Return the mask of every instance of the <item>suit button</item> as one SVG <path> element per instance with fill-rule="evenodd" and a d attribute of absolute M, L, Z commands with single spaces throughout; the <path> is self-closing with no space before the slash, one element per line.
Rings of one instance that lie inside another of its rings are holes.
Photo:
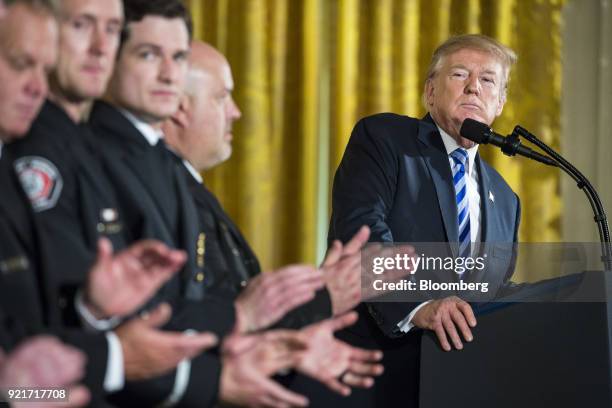
<path fill-rule="evenodd" d="M 58 305 L 61 309 L 65 309 L 67 306 L 67 300 L 64 296 L 60 296 L 58 299 Z"/>
<path fill-rule="evenodd" d="M 204 279 L 204 273 L 200 272 L 196 274 L 195 280 L 198 282 L 202 282 Z"/>
<path fill-rule="evenodd" d="M 240 256 L 240 253 L 238 249 L 236 248 L 232 248 L 232 251 L 233 255 L 237 257 Z"/>

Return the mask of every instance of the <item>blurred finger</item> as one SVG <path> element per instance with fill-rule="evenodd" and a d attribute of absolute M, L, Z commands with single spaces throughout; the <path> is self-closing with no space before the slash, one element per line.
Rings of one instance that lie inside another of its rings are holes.
<path fill-rule="evenodd" d="M 352 387 L 363 388 L 371 388 L 374 384 L 374 379 L 370 377 L 358 375 L 352 373 L 346 372 L 342 377 L 342 381 L 346 384 Z"/>
<path fill-rule="evenodd" d="M 91 398 L 89 390 L 83 385 L 74 386 L 69 388 L 67 392 L 68 394 L 68 400 L 67 407 L 82 407 L 88 404 Z"/>
<path fill-rule="evenodd" d="M 354 324 L 358 320 L 358 316 L 356 312 L 350 312 L 343 315 L 333 318 L 330 323 L 331 327 L 334 332 L 341 330 Z"/>
<path fill-rule="evenodd" d="M 156 307 L 153 311 L 141 314 L 141 318 L 147 326 L 152 327 L 160 327 L 169 321 L 172 313 L 171 306 L 167 303 L 162 303 Z"/>
<path fill-rule="evenodd" d="M 265 379 L 263 384 L 268 395 L 275 400 L 293 406 L 303 407 L 308 406 L 309 400 L 304 396 L 290 391 L 271 380 Z"/>
<path fill-rule="evenodd" d="M 351 388 L 343 384 L 335 378 L 331 378 L 323 382 L 324 385 L 328 387 L 331 391 L 335 392 L 343 396 L 347 396 L 351 394 Z"/>
<path fill-rule="evenodd" d="M 364 225 L 359 230 L 344 247 L 343 251 L 343 255 L 347 255 L 355 253 L 359 251 L 365 244 L 368 240 L 370 235 L 370 228 Z"/>
<path fill-rule="evenodd" d="M 357 362 L 354 361 L 349 364 L 349 372 L 355 374 L 363 376 L 377 376 L 383 373 L 383 367 L 381 364 L 377 364 Z"/>
<path fill-rule="evenodd" d="M 204 351 L 217 345 L 218 341 L 217 336 L 211 333 L 205 332 L 204 333 L 194 334 L 175 333 L 176 348 L 181 353 L 184 358 L 190 358 Z"/>
<path fill-rule="evenodd" d="M 333 264 L 337 262 L 341 258 L 343 246 L 339 240 L 334 240 L 331 247 L 329 248 L 321 267 L 325 267 Z"/>

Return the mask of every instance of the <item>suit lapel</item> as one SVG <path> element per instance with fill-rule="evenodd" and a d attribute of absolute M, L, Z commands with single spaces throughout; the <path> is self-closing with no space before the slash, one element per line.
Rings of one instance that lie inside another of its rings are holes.
<path fill-rule="evenodd" d="M 492 223 L 488 221 L 495 218 L 495 214 L 496 208 L 495 208 L 493 187 L 491 183 L 489 175 L 481 159 L 479 154 L 476 160 L 479 173 L 479 187 L 481 199 L 481 232 L 482 230 L 481 242 L 495 242 L 499 240 L 495 230 L 492 227 Z"/>
<path fill-rule="evenodd" d="M 183 164 L 176 163 L 174 174 L 177 188 L 177 193 L 180 209 L 181 218 L 179 226 L 180 231 L 179 236 L 184 238 L 183 246 L 188 252 L 188 262 L 192 264 L 190 268 L 184 268 L 185 271 L 192 271 L 199 270 L 197 263 L 196 244 L 198 240 L 198 221 L 197 212 L 187 186 L 186 180 L 181 169 L 177 167 Z M 190 280 L 192 276 L 185 276 L 185 280 Z"/>
<path fill-rule="evenodd" d="M 174 197 L 165 197 L 157 192 L 165 190 L 169 187 L 162 183 L 168 180 L 162 175 L 156 176 L 159 167 L 159 163 L 155 161 L 151 154 L 143 150 L 135 154 L 124 157 L 124 161 L 148 192 L 150 200 L 155 203 L 163 220 L 169 228 L 172 234 L 174 234 L 171 227 L 175 223 L 168 217 L 175 213 L 172 209 L 168 207 L 169 202 L 165 201 L 174 199 Z"/>
<path fill-rule="evenodd" d="M 458 242 L 457 210 L 451 170 L 445 148 L 440 135 L 430 116 L 428 114 L 419 124 L 418 138 L 421 143 L 419 147 L 434 184 L 441 216 L 443 220 L 448 242 Z M 453 255 L 457 257 L 457 250 L 456 245 L 451 245 Z"/>
<path fill-rule="evenodd" d="M 160 170 L 157 154 L 144 137 L 120 111 L 103 101 L 96 101 L 92 110 L 90 121 L 94 128 L 99 128 L 104 132 L 104 136 L 110 142 L 117 147 L 125 164 L 145 188 L 149 195 L 149 199 L 154 203 L 160 215 L 169 229 L 171 236 L 174 236 L 175 232 L 171 226 L 176 224 L 168 217 L 175 213 L 170 207 L 173 196 L 164 197 L 156 192 L 163 191 L 167 186 L 160 184 L 167 180 L 163 175 L 157 176 Z"/>

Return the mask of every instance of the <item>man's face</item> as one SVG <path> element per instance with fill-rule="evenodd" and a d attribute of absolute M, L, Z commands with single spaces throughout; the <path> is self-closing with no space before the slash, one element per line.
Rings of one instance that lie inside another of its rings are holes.
<path fill-rule="evenodd" d="M 234 85 L 230 67 L 226 61 L 220 61 L 217 68 L 206 71 L 196 70 L 192 71 L 197 78 L 194 82 L 198 87 L 193 91 L 197 93 L 192 98 L 191 120 L 189 126 L 184 135 L 186 144 L 185 149 L 188 160 L 200 170 L 209 169 L 229 159 L 232 153 L 232 123 L 241 117 L 241 112 L 232 97 L 232 93 Z"/>
<path fill-rule="evenodd" d="M 121 0 L 61 0 L 60 43 L 58 65 L 54 75 L 61 93 L 66 95 L 70 100 L 78 101 L 89 100 L 102 96 L 106 88 L 108 80 L 112 72 L 117 49 L 119 42 L 123 18 L 123 9 Z"/>
<path fill-rule="evenodd" d="M 129 37 L 121 49 L 109 89 L 110 96 L 114 103 L 130 111 L 142 120 L 155 125 L 174 114 L 178 108 L 187 73 L 190 42 L 185 22 L 179 18 L 168 19 L 160 16 L 146 16 L 142 21 L 129 24 Z"/>
<path fill-rule="evenodd" d="M 21 4 L 15 4 L 7 9 L 5 17 L 0 23 L 0 139 L 5 142 L 17 137 L 22 136 L 28 131 L 32 122 L 38 113 L 48 90 L 47 76 L 56 61 L 58 36 L 56 22 L 52 16 L 31 9 Z"/>
<path fill-rule="evenodd" d="M 460 136 L 460 129 L 463 122 L 468 117 L 490 125 L 496 117 L 501 114 L 505 101 L 503 90 L 505 82 L 502 65 L 495 57 L 488 53 L 471 49 L 463 49 L 452 54 L 443 59 L 441 68 L 432 79 L 427 82 L 426 93 L 428 109 L 436 123 L 450 135 L 462 146 L 468 148 L 474 146 L 473 142 Z"/>

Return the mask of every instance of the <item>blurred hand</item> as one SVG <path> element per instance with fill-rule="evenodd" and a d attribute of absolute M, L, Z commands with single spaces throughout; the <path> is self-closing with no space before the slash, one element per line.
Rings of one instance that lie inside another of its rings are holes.
<path fill-rule="evenodd" d="M 37 404 L 37 406 L 72 407 L 83 406 L 89 402 L 90 394 L 86 387 L 76 384 L 83 377 L 85 372 L 86 356 L 80 351 L 70 346 L 65 345 L 55 338 L 50 336 L 37 336 L 23 342 L 7 356 L 0 351 L 0 390 L 16 387 L 35 387 L 48 388 L 55 387 L 67 389 L 69 401 L 60 403 Z M 11 405 L 17 407 L 23 407 L 32 406 L 32 403 L 25 403 Z"/>
<path fill-rule="evenodd" d="M 309 346 L 303 353 L 296 369 L 300 372 L 318 380 L 332 390 L 342 395 L 350 395 L 350 387 L 370 388 L 373 384 L 375 376 L 382 374 L 383 366 L 378 363 L 382 358 L 382 352 L 375 350 L 366 350 L 352 346 L 334 337 L 334 332 L 341 330 L 355 323 L 357 318 L 355 311 L 344 315 L 332 318 L 309 326 L 301 330 L 302 340 Z"/>
<path fill-rule="evenodd" d="M 473 336 L 469 327 L 475 327 L 477 322 L 471 306 L 466 302 L 455 296 L 445 298 L 431 301 L 416 312 L 413 318 L 412 323 L 419 328 L 431 330 L 435 332 L 442 347 L 445 351 L 451 351 L 451 346 L 448 340 L 449 336 L 456 349 L 461 350 L 463 347 L 457 328 L 462 334 L 464 339 L 469 342 L 473 341 Z"/>
<path fill-rule="evenodd" d="M 361 258 L 360 249 L 367 243 L 370 233 L 368 226 L 363 226 L 346 245 L 342 245 L 341 241 L 335 240 L 328 252 L 321 266 L 325 279 L 326 286 L 330 294 L 332 305 L 332 311 L 334 316 L 347 312 L 357 306 L 361 301 Z"/>
<path fill-rule="evenodd" d="M 266 328 L 280 320 L 288 312 L 295 308 L 308 302 L 314 298 L 316 291 L 322 288 L 324 284 L 322 273 L 313 267 L 305 265 L 291 265 L 278 270 L 261 274 L 251 280 L 245 289 L 240 294 L 235 303 L 237 314 L 237 332 L 244 333 L 255 331 Z"/>
<path fill-rule="evenodd" d="M 330 294 L 334 316 L 350 311 L 360 303 L 385 294 L 384 292 L 375 290 L 373 286 L 374 280 L 381 280 L 385 282 L 396 282 L 409 275 L 412 270 L 404 269 L 388 270 L 382 275 L 376 275 L 372 273 L 362 273 L 362 265 L 366 265 L 373 257 L 393 257 L 397 254 L 406 254 L 411 257 L 415 256 L 415 249 L 409 245 L 384 247 L 380 244 L 371 244 L 364 248 L 369 238 L 370 232 L 368 226 L 363 226 L 345 246 L 338 239 L 333 242 L 321 267 L 323 271 L 327 288 Z"/>
<path fill-rule="evenodd" d="M 229 337 L 224 341 L 223 350 L 223 365 L 220 384 L 219 399 L 224 403 L 238 406 L 283 408 L 288 407 L 302 407 L 308 405 L 308 400 L 304 397 L 288 390 L 269 378 L 278 372 L 295 366 L 300 357 L 298 353 L 306 347 L 299 332 L 287 330 L 275 330 L 247 336 L 235 334 Z"/>
<path fill-rule="evenodd" d="M 192 358 L 217 344 L 217 339 L 215 335 L 210 333 L 189 334 L 159 330 L 169 319 L 171 315 L 171 307 L 166 304 L 162 304 L 154 310 L 143 317 L 134 318 L 118 327 L 115 331 L 121 343 L 123 353 L 125 374 L 128 380 L 143 380 L 164 374 L 175 368 L 181 360 Z"/>
<path fill-rule="evenodd" d="M 154 240 L 142 240 L 113 256 L 112 243 L 106 238 L 101 238 L 98 242 L 98 252 L 96 261 L 89 273 L 84 295 L 85 304 L 96 318 L 101 319 L 117 316 L 125 316 L 135 311 L 140 307 L 175 273 L 181 268 L 186 260 L 186 255 L 184 251 L 172 250 L 162 243 Z"/>

